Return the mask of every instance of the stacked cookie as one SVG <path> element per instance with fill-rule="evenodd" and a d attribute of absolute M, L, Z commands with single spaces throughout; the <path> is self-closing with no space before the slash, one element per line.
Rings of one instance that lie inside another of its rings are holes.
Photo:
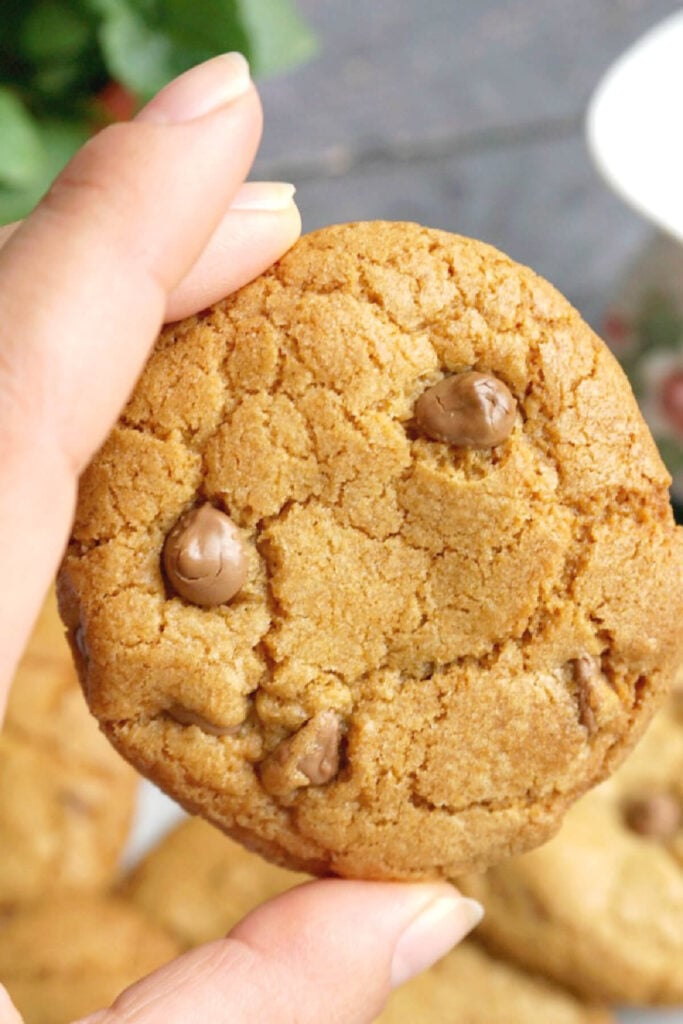
<path fill-rule="evenodd" d="M 107 893 L 117 875 L 120 855 L 128 836 L 137 787 L 135 774 L 114 752 L 98 730 L 83 700 L 52 593 L 45 605 L 15 678 L 0 743 L 0 981 L 6 986 L 28 1024 L 64 1024 L 110 1001 L 124 987 L 175 954 L 176 942 L 129 904 Z"/>

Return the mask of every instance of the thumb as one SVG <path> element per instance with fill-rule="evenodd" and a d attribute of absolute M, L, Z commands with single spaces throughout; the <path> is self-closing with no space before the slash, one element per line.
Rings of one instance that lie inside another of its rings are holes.
<path fill-rule="evenodd" d="M 330 879 L 309 883 L 289 891 L 250 914 L 225 938 L 192 951 L 129 988 L 107 1009 L 88 1017 L 79 1024 L 185 1024 L 189 1020 L 210 1021 L 214 1024 L 250 1024 L 264 1020 L 285 1024 L 320 1024 L 361 1024 L 374 1020 L 392 990 L 439 959 L 477 924 L 483 914 L 479 903 L 462 897 L 450 885 L 359 882 Z"/>

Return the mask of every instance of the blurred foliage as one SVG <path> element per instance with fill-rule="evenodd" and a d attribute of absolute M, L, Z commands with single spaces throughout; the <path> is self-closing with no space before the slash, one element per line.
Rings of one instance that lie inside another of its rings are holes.
<path fill-rule="evenodd" d="M 0 0 L 0 224 L 20 217 L 29 211 L 73 152 L 96 129 L 109 121 L 125 118 L 180 72 L 223 51 L 239 50 L 248 58 L 255 78 L 278 72 L 309 57 L 315 51 L 315 39 L 290 0 L 54 0 Z"/>

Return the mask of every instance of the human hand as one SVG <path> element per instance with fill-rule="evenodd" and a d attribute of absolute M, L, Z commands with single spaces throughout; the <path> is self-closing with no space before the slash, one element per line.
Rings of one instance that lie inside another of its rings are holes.
<path fill-rule="evenodd" d="M 106 128 L 80 151 L 26 223 L 0 230 L 0 516 L 6 584 L 0 602 L 0 714 L 20 654 L 61 556 L 72 521 L 78 476 L 112 427 L 135 382 L 162 323 L 196 311 L 255 277 L 292 244 L 301 228 L 290 185 L 243 182 L 254 157 L 262 130 L 260 104 L 243 58 L 226 54 L 190 71 L 164 89 L 132 122 Z M 445 884 L 410 885 L 326 880 L 296 888 L 249 915 L 227 938 L 190 952 L 126 991 L 112 1007 L 87 1019 L 94 1024 L 172 1024 L 176 1022 L 327 1021 L 333 1024 L 370 1021 L 378 1014 L 390 989 L 439 958 L 478 921 L 478 907 Z M 0 1024 L 15 1024 L 20 1019 L 0 987 Z"/>

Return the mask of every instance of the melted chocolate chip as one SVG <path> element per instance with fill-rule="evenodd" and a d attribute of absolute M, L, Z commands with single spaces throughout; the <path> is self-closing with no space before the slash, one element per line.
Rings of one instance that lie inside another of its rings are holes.
<path fill-rule="evenodd" d="M 225 603 L 235 596 L 244 584 L 247 573 L 246 557 L 237 528 L 227 515 L 208 503 L 185 514 L 176 524 L 168 535 L 163 552 L 164 566 L 170 584 L 174 591 L 189 602 L 200 606 L 211 607 Z"/>
<path fill-rule="evenodd" d="M 469 371 L 445 377 L 422 394 L 415 405 L 415 418 L 422 432 L 432 439 L 454 445 L 476 447 L 494 447 L 507 439 L 513 428 L 517 405 L 516 400 L 503 382 L 492 375 L 474 371 Z"/>
<path fill-rule="evenodd" d="M 331 780 L 339 771 L 342 731 L 340 718 L 336 712 L 325 711 L 317 714 L 294 734 L 281 742 L 263 763 L 261 767 L 261 781 L 266 791 L 273 795 L 284 796 L 297 789 L 311 785 L 323 785 Z"/>
<path fill-rule="evenodd" d="M 208 734 L 219 737 L 230 735 L 235 735 L 240 731 L 241 725 L 222 726 L 211 722 L 199 714 L 178 704 L 175 704 L 166 710 L 166 714 L 180 724 L 188 726 L 196 726 Z"/>
<path fill-rule="evenodd" d="M 569 662 L 577 687 L 577 695 L 580 724 L 584 726 L 591 737 L 598 731 L 599 726 L 596 712 L 597 706 L 596 685 L 603 680 L 599 659 L 589 655 L 585 654 Z"/>

